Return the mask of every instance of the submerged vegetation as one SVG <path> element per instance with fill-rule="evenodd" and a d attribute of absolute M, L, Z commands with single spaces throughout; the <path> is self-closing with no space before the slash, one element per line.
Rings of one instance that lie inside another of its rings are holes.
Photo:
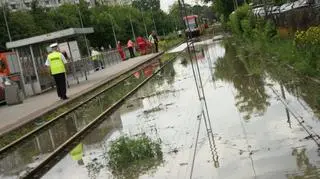
<path fill-rule="evenodd" d="M 260 55 L 282 64 L 293 67 L 297 71 L 302 74 L 318 78 L 320 77 L 320 65 L 319 61 L 320 55 L 318 52 L 320 51 L 320 26 L 310 27 L 306 30 L 299 31 L 284 35 L 283 29 L 275 26 L 273 19 L 262 18 L 253 15 L 250 5 L 244 5 L 240 7 L 233 13 L 229 17 L 229 21 L 224 23 L 233 34 L 233 39 L 244 48 L 249 49 Z"/>
<path fill-rule="evenodd" d="M 160 165 L 163 159 L 163 154 L 161 150 L 160 142 L 155 141 L 144 135 L 136 137 L 131 137 L 123 136 L 112 142 L 109 151 L 107 152 L 108 156 L 108 163 L 109 167 L 116 176 L 120 178 L 137 178 L 145 172 Z"/>

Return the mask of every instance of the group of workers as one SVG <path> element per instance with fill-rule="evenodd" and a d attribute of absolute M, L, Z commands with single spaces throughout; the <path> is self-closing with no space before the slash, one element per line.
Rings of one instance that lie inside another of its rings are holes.
<path fill-rule="evenodd" d="M 134 58 L 135 56 L 134 49 L 137 49 L 141 55 L 144 55 L 148 53 L 151 48 L 153 53 L 158 53 L 158 38 L 154 30 L 153 32 L 149 34 L 148 40 L 142 37 L 143 36 L 138 36 L 136 39 L 136 43 L 134 43 L 130 38 L 127 43 L 127 47 L 129 51 L 130 55 L 130 58 Z M 127 59 L 123 49 L 120 41 L 118 41 L 117 44 L 117 49 L 119 53 L 121 58 L 123 61 Z"/>
<path fill-rule="evenodd" d="M 68 99 L 66 92 L 66 69 L 65 65 L 67 62 L 66 55 L 59 51 L 57 42 L 49 46 L 52 50 L 48 55 L 45 64 L 50 70 L 51 74 L 55 80 L 58 97 L 63 100 Z M 141 55 L 147 54 L 149 48 L 152 47 L 152 52 L 157 53 L 158 51 L 158 38 L 154 30 L 149 36 L 147 40 L 140 36 L 136 38 L 136 43 Z M 93 61 L 94 65 L 94 70 L 97 71 L 101 68 L 103 69 L 104 67 L 102 62 L 99 58 L 101 53 L 93 48 L 91 48 L 91 57 Z M 130 38 L 127 43 L 127 47 L 130 53 L 131 58 L 135 57 L 134 49 L 136 45 Z M 120 41 L 118 40 L 117 49 L 123 61 L 127 59 L 121 45 Z"/>

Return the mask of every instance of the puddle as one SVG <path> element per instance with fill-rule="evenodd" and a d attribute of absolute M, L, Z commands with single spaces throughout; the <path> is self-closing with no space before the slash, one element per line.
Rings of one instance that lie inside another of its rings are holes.
<path fill-rule="evenodd" d="M 74 159 L 68 154 L 42 178 L 92 178 L 116 178 L 108 167 L 106 154 L 112 141 L 122 136 L 134 136 L 143 134 L 155 140 L 160 139 L 163 156 L 163 162 L 156 167 L 142 171 L 129 171 L 134 173 L 130 178 L 189 178 L 192 172 L 192 178 L 217 178 L 221 179 L 258 178 L 296 179 L 301 178 L 319 178 L 320 159 L 316 142 L 310 138 L 308 132 L 312 133 L 314 137 L 320 133 L 319 112 L 319 85 L 302 79 L 297 75 L 264 60 L 251 60 L 255 56 L 246 57 L 247 52 L 243 51 L 231 45 L 223 45 L 220 41 L 197 47 L 196 51 L 211 122 L 214 139 L 209 143 L 207 132 L 201 111 L 201 106 L 194 81 L 190 62 L 185 55 L 179 57 L 153 78 L 135 94 L 127 100 L 125 104 L 82 141 L 83 147 L 81 159 Z M 16 178 L 13 168 L 17 169 L 19 165 L 7 162 L 2 164 L 1 178 Z M 19 160 L 26 160 L 30 154 L 24 153 Z M 135 74 L 134 78 L 139 79 L 142 74 Z"/>

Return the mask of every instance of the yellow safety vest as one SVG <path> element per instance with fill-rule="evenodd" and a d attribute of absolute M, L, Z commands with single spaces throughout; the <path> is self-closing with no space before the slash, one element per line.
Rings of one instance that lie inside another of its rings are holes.
<path fill-rule="evenodd" d="M 48 55 L 49 65 L 50 63 L 51 74 L 53 75 L 63 73 L 67 72 L 66 71 L 65 66 L 61 56 L 62 56 L 62 54 L 58 52 L 53 52 Z"/>
<path fill-rule="evenodd" d="M 93 56 L 92 57 L 93 62 L 94 61 L 98 59 L 98 57 L 99 56 L 95 55 Z"/>
<path fill-rule="evenodd" d="M 77 145 L 70 153 L 72 159 L 76 161 L 81 160 L 83 156 L 83 144 L 81 143 Z"/>

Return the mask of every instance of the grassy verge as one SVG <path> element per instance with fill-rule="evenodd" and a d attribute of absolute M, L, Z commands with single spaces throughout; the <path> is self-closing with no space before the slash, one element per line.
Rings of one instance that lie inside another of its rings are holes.
<path fill-rule="evenodd" d="M 320 78 L 320 61 L 319 63 L 320 55 L 320 26 L 316 27 L 310 27 L 306 30 L 289 33 L 290 31 L 283 28 L 278 28 L 272 20 L 258 17 L 253 14 L 250 5 L 244 5 L 240 7 L 233 13 L 229 17 L 229 21 L 222 24 L 227 24 L 227 28 L 232 32 L 234 39 L 245 48 L 251 49 L 251 51 L 262 54 L 279 63 L 290 66 L 298 72 L 302 74 L 317 78 Z"/>
<path fill-rule="evenodd" d="M 233 37 L 233 40 L 243 48 L 247 49 L 253 53 L 256 53 L 263 57 L 278 63 L 282 66 L 290 66 L 294 68 L 294 70 L 302 75 L 305 75 L 316 78 L 320 78 L 320 72 L 318 68 L 320 66 L 315 64 L 312 62 L 320 58 L 320 55 L 313 55 L 306 50 L 301 49 L 297 48 L 293 42 L 293 39 L 291 38 L 282 39 L 277 37 L 270 41 L 256 40 L 252 41 L 242 38 L 237 37 Z"/>
<path fill-rule="evenodd" d="M 183 42 L 184 40 L 184 38 L 183 38 L 175 37 L 177 38 L 173 38 L 165 39 L 165 38 L 159 41 L 159 49 L 163 50 L 161 51 L 166 51 L 175 46 Z"/>

